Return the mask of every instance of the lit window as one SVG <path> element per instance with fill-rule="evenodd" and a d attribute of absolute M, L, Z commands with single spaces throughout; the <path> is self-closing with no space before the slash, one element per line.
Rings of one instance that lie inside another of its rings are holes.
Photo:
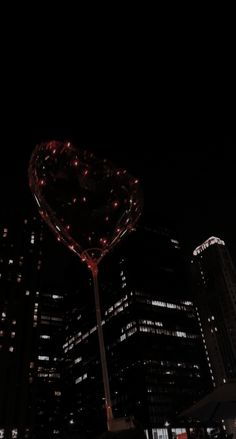
<path fill-rule="evenodd" d="M 6 318 L 6 313 L 4 312 L 2 312 L 1 319 L 3 322 Z"/>
<path fill-rule="evenodd" d="M 10 346 L 9 349 L 10 352 L 13 352 L 14 351 L 14 347 L 12 346 Z"/>
<path fill-rule="evenodd" d="M 85 374 L 81 376 L 75 380 L 75 384 L 77 384 L 81 382 L 87 378 L 87 373 L 85 373 Z"/>
<path fill-rule="evenodd" d="M 39 338 L 44 339 L 50 339 L 50 336 L 48 335 L 43 334 L 39 336 L 41 337 Z"/>
<path fill-rule="evenodd" d="M 90 334 L 91 334 L 96 331 L 97 327 L 95 326 L 90 330 Z"/>
<path fill-rule="evenodd" d="M 12 432 L 12 439 L 14 439 L 18 437 L 18 430 L 17 429 L 13 429 Z"/>
<path fill-rule="evenodd" d="M 49 356 L 38 356 L 38 359 L 42 361 L 49 361 Z"/>
<path fill-rule="evenodd" d="M 61 396 L 61 391 L 56 391 L 54 392 L 55 396 Z"/>
<path fill-rule="evenodd" d="M 121 342 L 126 339 L 126 334 L 122 334 L 124 335 L 121 335 L 120 340 Z"/>

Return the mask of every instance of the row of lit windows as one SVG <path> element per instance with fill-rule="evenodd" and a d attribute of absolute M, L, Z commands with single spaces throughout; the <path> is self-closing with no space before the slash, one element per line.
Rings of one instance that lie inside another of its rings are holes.
<path fill-rule="evenodd" d="M 36 302 L 34 306 L 33 322 L 33 327 L 36 327 L 37 326 L 38 314 L 38 303 Z"/>
<path fill-rule="evenodd" d="M 60 378 L 60 373 L 38 373 L 38 377 L 41 378 Z"/>
<path fill-rule="evenodd" d="M 183 311 L 189 311 L 189 307 L 193 307 L 193 303 L 189 301 L 182 300 L 180 304 L 173 303 L 161 301 L 162 300 L 150 300 L 152 299 L 146 297 L 143 293 L 139 291 L 135 291 L 134 294 L 139 297 L 139 301 L 141 299 L 142 302 L 145 303 L 150 304 L 154 306 L 162 307 L 171 309 L 175 309 Z M 131 295 L 133 295 L 133 292 L 131 292 Z M 142 300 L 141 298 L 142 296 Z"/>
<path fill-rule="evenodd" d="M 109 310 L 105 311 L 105 315 L 107 315 L 111 313 L 113 314 L 112 311 L 113 311 L 117 308 L 121 306 L 120 305 L 124 303 L 128 298 L 128 297 L 126 294 L 125 296 L 115 303 L 114 304 L 114 305 L 107 309 Z"/>
<path fill-rule="evenodd" d="M 191 368 L 198 369 L 200 368 L 198 364 L 187 362 L 179 362 L 163 360 L 160 361 L 156 360 L 143 360 L 143 364 L 145 365 L 147 364 L 160 365 L 164 367 L 172 367 Z"/>
<path fill-rule="evenodd" d="M 164 329 L 151 328 L 147 326 L 140 326 L 140 328 L 139 328 L 141 332 L 155 333 L 158 334 L 166 335 L 178 337 L 189 338 L 197 338 L 198 336 L 194 334 L 187 333 L 183 331 L 172 331 Z"/>
<path fill-rule="evenodd" d="M 149 323 L 145 325 L 140 325 L 139 328 L 140 332 L 149 333 L 155 334 L 172 336 L 176 337 L 189 338 L 193 339 L 198 337 L 197 335 L 185 332 L 186 331 L 174 331 L 163 329 L 159 329 L 155 327 L 150 327 L 150 325 L 162 326 L 164 325 L 160 322 L 156 322 L 144 320 L 140 320 L 139 323 L 145 322 Z M 121 330 L 122 334 L 119 339 L 119 341 L 122 341 L 126 339 L 131 336 L 138 331 L 137 327 L 136 326 L 128 331 L 127 330 L 126 328 L 132 326 L 136 325 L 135 322 L 131 322 L 127 325 Z"/>
<path fill-rule="evenodd" d="M 175 303 L 164 302 L 162 301 L 157 300 L 153 300 L 152 299 L 151 304 L 155 306 L 163 307 L 172 309 L 183 310 L 188 311 L 188 307 L 184 305 L 179 305 Z M 150 303 L 150 302 L 148 302 L 146 303 Z"/>
<path fill-rule="evenodd" d="M 119 339 L 121 342 L 127 338 L 131 336 L 135 333 L 137 332 L 137 327 L 135 327 L 131 329 L 124 334 L 121 335 Z"/>
<path fill-rule="evenodd" d="M 212 381 L 214 386 L 215 386 L 215 380 L 213 374 L 212 367 L 210 361 L 209 355 L 208 352 L 205 338 L 201 322 L 199 313 L 197 308 L 196 307 L 197 317 L 198 321 L 202 337 L 204 347 L 208 364 L 211 376 Z M 214 315 L 213 317 L 212 315 L 213 319 L 211 320 L 214 320 Z"/>
<path fill-rule="evenodd" d="M 86 373 L 82 375 L 75 380 L 75 384 L 77 384 L 81 382 L 86 379 L 88 375 L 86 374 L 88 373 Z"/>
<path fill-rule="evenodd" d="M 139 320 L 138 323 L 141 324 L 155 326 L 163 327 L 163 323 L 158 321 L 148 320 Z"/>
<path fill-rule="evenodd" d="M 17 428 L 13 428 L 11 431 L 11 437 L 12 439 L 16 439 L 18 436 L 18 430 Z M 4 428 L 0 428 L 0 439 L 4 439 L 5 435 L 5 430 Z M 29 431 L 28 428 L 27 431 Z"/>

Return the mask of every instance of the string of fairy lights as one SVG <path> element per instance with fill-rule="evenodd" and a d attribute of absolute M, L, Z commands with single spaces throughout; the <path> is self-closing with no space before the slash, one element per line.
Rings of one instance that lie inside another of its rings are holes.
<path fill-rule="evenodd" d="M 41 216 L 48 224 L 56 235 L 58 241 L 62 241 L 68 248 L 78 254 L 82 260 L 88 263 L 98 263 L 107 252 L 126 234 L 131 231 L 142 211 L 142 193 L 138 179 L 133 177 L 124 169 L 117 169 L 106 159 L 101 160 L 96 158 L 93 153 L 86 150 L 78 149 L 69 142 L 50 141 L 37 145 L 31 157 L 29 168 L 29 175 L 30 187 L 38 205 Z"/>

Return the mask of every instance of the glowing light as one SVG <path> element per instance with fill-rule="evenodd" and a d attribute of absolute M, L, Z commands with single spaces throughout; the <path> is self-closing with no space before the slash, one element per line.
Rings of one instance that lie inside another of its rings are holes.
<path fill-rule="evenodd" d="M 204 242 L 204 243 L 200 245 L 193 251 L 193 255 L 195 256 L 201 253 L 210 246 L 216 244 L 225 246 L 225 242 L 219 238 L 213 236 L 209 238 Z"/>
<path fill-rule="evenodd" d="M 94 263 L 98 263 L 107 252 L 127 233 L 131 231 L 132 227 L 140 216 L 142 208 L 142 195 L 138 180 L 128 174 L 127 170 L 117 169 L 107 160 L 100 160 L 84 150 L 78 150 L 69 142 L 61 142 L 54 141 L 38 145 L 32 155 L 29 168 L 29 177 L 30 187 L 38 204 L 41 215 L 56 235 L 58 241 L 62 241 L 67 247 L 73 251 L 94 270 Z"/>
<path fill-rule="evenodd" d="M 105 238 L 101 238 L 100 241 L 102 244 L 102 245 L 106 245 L 107 243 L 107 239 Z"/>

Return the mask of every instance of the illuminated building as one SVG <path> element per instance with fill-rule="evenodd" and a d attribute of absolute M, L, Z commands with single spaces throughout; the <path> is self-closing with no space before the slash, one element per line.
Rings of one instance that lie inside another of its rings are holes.
<path fill-rule="evenodd" d="M 210 368 L 213 381 L 215 385 L 219 385 L 233 379 L 236 379 L 236 271 L 229 253 L 224 241 L 215 237 L 210 237 L 201 245 L 196 248 L 193 253 L 192 269 L 194 281 L 194 290 L 195 298 L 198 310 L 198 316 L 201 327 L 203 339 Z"/>
<path fill-rule="evenodd" d="M 58 433 L 60 425 L 59 418 L 59 411 L 61 392 L 61 386 L 60 369 L 61 365 L 60 348 L 58 341 L 62 324 L 62 296 L 53 288 L 42 280 L 43 263 L 46 262 L 45 253 L 43 249 L 45 232 L 42 223 L 36 218 L 28 219 L 5 221 L 0 230 L 0 374 L 0 438 L 46 438 Z"/>
<path fill-rule="evenodd" d="M 103 314 L 103 323 L 105 343 L 107 348 L 108 368 L 115 417 L 132 416 L 142 424 L 149 439 L 167 438 L 168 429 L 181 427 L 176 414 L 201 397 L 209 387 L 209 377 L 198 325 L 193 304 L 190 298 L 179 241 L 167 230 L 158 230 L 140 229 L 132 235 L 103 262 L 99 276 Z M 105 429 L 105 418 L 97 335 L 92 289 L 87 288 L 87 279 L 82 282 L 83 274 L 81 271 L 80 288 L 68 297 L 68 309 L 66 329 L 66 339 L 63 347 L 65 356 L 66 374 L 65 417 L 68 428 L 77 431 L 88 431 L 94 438 L 94 432 Z"/>
<path fill-rule="evenodd" d="M 1 228 L 0 268 L 0 287 L 0 438 L 28 438 L 43 439 L 87 433 L 93 439 L 96 433 L 105 429 L 105 416 L 94 302 L 91 279 L 89 288 L 87 268 L 71 253 L 55 241 L 36 218 L 19 222 L 5 222 Z M 168 429 L 183 427 L 176 418 L 177 414 L 204 394 L 209 384 L 199 331 L 186 279 L 180 245 L 177 239 L 167 230 L 139 229 L 101 262 L 99 278 L 103 311 L 103 325 L 108 357 L 111 390 L 115 416 L 134 416 L 144 427 L 149 439 L 158 438 L 167 439 Z"/>

